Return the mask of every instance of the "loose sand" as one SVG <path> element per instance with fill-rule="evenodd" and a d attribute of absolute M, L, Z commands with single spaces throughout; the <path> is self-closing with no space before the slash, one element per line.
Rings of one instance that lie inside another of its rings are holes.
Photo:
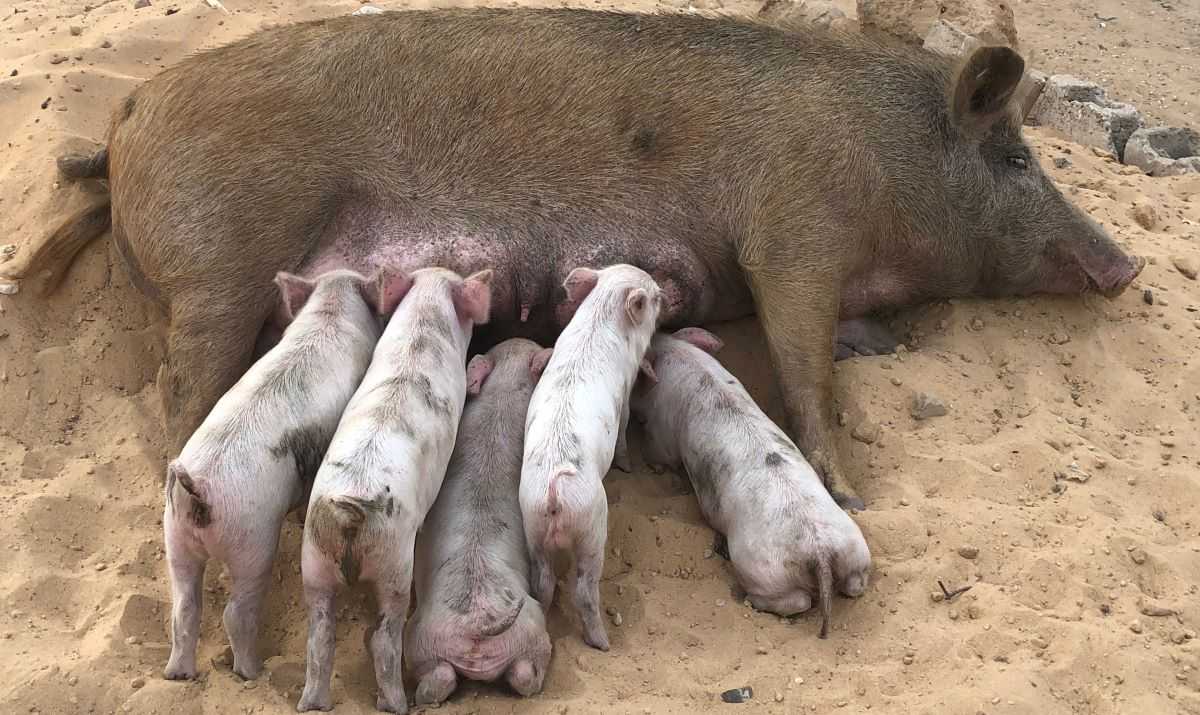
<path fill-rule="evenodd" d="M 1069 196 L 1110 228 L 1124 245 L 1151 260 L 1134 288 L 1118 299 L 959 301 L 910 310 L 897 324 L 913 348 L 900 356 L 851 360 L 837 367 L 844 463 L 872 508 L 857 516 L 876 558 L 873 584 L 863 599 L 837 602 L 832 637 L 820 642 L 811 616 L 791 623 L 746 608 L 731 596 L 732 572 L 720 558 L 705 558 L 713 538 L 677 479 L 644 471 L 611 474 L 610 556 L 602 588 L 604 601 L 623 615 L 609 654 L 582 645 L 569 607 L 550 616 L 555 652 L 543 695 L 524 701 L 489 686 L 465 685 L 444 709 L 451 713 L 684 712 L 1107 713 L 1200 713 L 1196 630 L 1200 629 L 1200 451 L 1196 418 L 1200 410 L 1200 287 L 1172 267 L 1172 255 L 1200 261 L 1200 177 L 1150 179 L 1040 131 L 1029 132 L 1044 162 Z M 164 682 L 169 595 L 161 549 L 161 482 L 165 457 L 155 380 L 163 349 L 162 319 L 130 284 L 106 238 L 86 249 L 59 293 L 43 301 L 27 290 L 0 305 L 0 712 L 285 713 L 294 706 L 303 677 L 305 620 L 297 561 L 300 530 L 287 524 L 262 640 L 269 673 L 244 685 L 228 670 L 219 618 L 228 584 L 215 567 L 209 571 L 198 683 Z M 133 2 L 3 2 L 0 25 L 0 243 L 24 244 L 41 236 L 85 197 L 75 188 L 56 188 L 53 160 L 66 146 L 103 137 L 109 111 L 135 84 L 197 49 L 224 43 L 264 25 L 351 12 L 355 2 L 256 3 L 226 0 L 228 15 L 195 0 L 133 8 Z M 1015 4 L 1022 44 L 1045 68 L 1111 78 L 1120 98 L 1149 105 L 1165 121 L 1195 121 L 1200 10 L 1191 2 L 1061 3 L 1044 1 Z M 360 636 L 368 616 L 361 597 L 344 598 L 334 692 L 339 713 L 373 712 L 373 679 Z M 716 328 L 729 344 L 722 356 L 775 416 L 779 414 L 757 328 L 749 321 Z M 950 405 L 948 416 L 915 423 L 907 409 L 914 391 L 930 391 Z M 718 692 L 747 684 L 755 689 L 749 705 L 722 705 Z M 948 603 L 933 600 L 939 582 L 973 588 Z M 1109 64 L 1093 60 L 1105 37 L 1116 54 Z M 1100 33 L 1092 14 L 1122 15 Z M 1178 615 L 1143 615 L 1161 605 Z"/>

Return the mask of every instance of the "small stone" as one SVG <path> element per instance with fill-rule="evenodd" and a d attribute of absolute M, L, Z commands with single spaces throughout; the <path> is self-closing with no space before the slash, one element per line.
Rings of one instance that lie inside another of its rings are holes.
<path fill-rule="evenodd" d="M 998 473 L 1002 471 L 1002 465 L 998 463 L 996 463 L 991 466 L 992 471 Z"/>
<path fill-rule="evenodd" d="M 1198 272 L 1197 264 L 1195 260 L 1183 256 L 1175 255 L 1170 258 L 1176 270 L 1190 280 L 1196 280 Z"/>
<path fill-rule="evenodd" d="M 958 548 L 957 553 L 963 558 L 970 560 L 976 559 L 980 553 L 978 547 L 966 545 Z"/>
<path fill-rule="evenodd" d="M 759 645 L 756 649 L 757 654 L 761 655 L 765 655 L 768 653 L 768 649 L 764 646 Z"/>
<path fill-rule="evenodd" d="M 1158 224 L 1159 220 L 1156 209 L 1150 204 L 1142 203 L 1134 204 L 1131 214 L 1132 218 L 1145 230 L 1153 230 Z"/>
<path fill-rule="evenodd" d="M 743 703 L 749 700 L 753 697 L 753 691 L 751 687 L 747 686 L 745 687 L 732 689 L 722 692 L 720 696 L 723 702 L 732 704 Z"/>
<path fill-rule="evenodd" d="M 948 415 L 948 409 L 944 402 L 929 393 L 921 392 L 915 395 L 910 409 L 910 413 L 914 419 L 923 420 Z"/>
<path fill-rule="evenodd" d="M 151 0 L 136 0 L 134 4 L 134 9 L 139 9 L 151 6 Z"/>
<path fill-rule="evenodd" d="M 777 690 L 774 694 L 774 698 L 775 702 L 780 703 L 784 702 L 784 694 Z"/>
<path fill-rule="evenodd" d="M 1147 555 L 1145 551 L 1139 548 L 1136 548 L 1129 552 L 1131 560 L 1138 565 L 1144 564 L 1147 559 Z"/>
<path fill-rule="evenodd" d="M 169 16 L 175 14 L 179 12 L 179 9 L 175 7 L 170 7 L 172 8 L 168 8 L 165 12 L 165 15 Z"/>
<path fill-rule="evenodd" d="M 1049 643 L 1040 637 L 1035 636 L 1030 642 L 1036 649 L 1043 650 L 1048 648 Z"/>
<path fill-rule="evenodd" d="M 1135 619 L 1129 623 L 1129 627 L 1132 632 L 1136 634 L 1141 634 L 1143 631 L 1143 627 L 1139 620 Z"/>
<path fill-rule="evenodd" d="M 134 645 L 132 646 L 140 645 L 142 641 L 138 636 L 130 636 L 125 639 L 125 643 L 128 645 Z"/>
<path fill-rule="evenodd" d="M 109 39 L 104 39 L 100 45 L 101 48 L 106 49 L 112 48 L 112 43 Z"/>
<path fill-rule="evenodd" d="M 901 386 L 903 383 L 901 378 L 894 376 L 890 378 L 891 384 L 895 386 Z"/>
<path fill-rule="evenodd" d="M 143 677 L 137 677 L 132 679 L 130 683 L 131 688 L 135 689 L 139 689 L 145 686 L 146 681 Z"/>
<path fill-rule="evenodd" d="M 1175 615 L 1178 612 L 1172 608 L 1143 598 L 1139 600 L 1139 612 L 1143 615 L 1150 617 L 1166 617 Z"/>
<path fill-rule="evenodd" d="M 70 35 L 74 36 L 78 36 L 82 34 L 83 29 L 79 26 L 70 26 L 69 31 Z"/>
<path fill-rule="evenodd" d="M 50 60 L 50 64 L 57 65 L 67 61 L 68 57 L 64 55 L 55 53 Z"/>
<path fill-rule="evenodd" d="M 377 7 L 369 5 L 364 5 L 350 14 L 358 16 L 365 15 L 374 15 L 383 13 L 383 10 Z"/>
<path fill-rule="evenodd" d="M 1053 159 L 1053 165 L 1058 169 L 1065 169 L 1071 166 L 1072 162 L 1066 157 L 1057 157 Z"/>
<path fill-rule="evenodd" d="M 930 594 L 931 601 L 936 603 L 944 601 L 945 595 L 940 591 L 931 591 Z"/>
<path fill-rule="evenodd" d="M 905 666 L 910 665 L 914 662 L 914 656 L 910 655 L 906 655 L 902 658 L 902 662 Z"/>
<path fill-rule="evenodd" d="M 97 563 L 94 567 L 97 572 L 101 572 L 107 569 L 107 564 L 103 563 Z"/>
<path fill-rule="evenodd" d="M 617 612 L 613 614 L 611 619 L 614 626 L 621 626 L 623 623 L 623 618 L 620 612 Z"/>
<path fill-rule="evenodd" d="M 1150 305 L 1154 305 L 1154 295 L 1151 289 L 1148 288 L 1143 290 L 1142 296 L 1144 304 Z"/>
<path fill-rule="evenodd" d="M 1170 634 L 1170 638 L 1171 642 L 1178 645 L 1186 642 L 1187 638 L 1186 632 L 1182 630 L 1175 630 Z"/>
<path fill-rule="evenodd" d="M 881 427 L 877 424 L 868 420 L 864 420 L 854 427 L 851 433 L 852 438 L 864 444 L 872 444 L 878 441 L 881 434 Z"/>

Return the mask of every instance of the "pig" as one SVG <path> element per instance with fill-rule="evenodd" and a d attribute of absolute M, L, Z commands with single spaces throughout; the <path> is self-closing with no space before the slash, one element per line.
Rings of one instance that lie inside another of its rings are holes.
<path fill-rule="evenodd" d="M 170 680 L 195 678 L 195 655 L 201 619 L 203 574 L 210 557 L 225 562 L 231 578 L 232 593 L 223 618 L 231 646 L 234 672 L 246 679 L 256 678 L 262 666 L 256 648 L 263 599 L 267 590 L 282 522 L 286 513 L 301 506 L 342 413 L 366 371 L 380 333 L 379 316 L 395 308 L 389 291 L 394 279 L 385 272 L 369 280 L 352 271 L 338 269 L 312 282 L 282 271 L 277 277 L 282 318 L 288 324 L 281 338 L 219 401 L 167 470 L 163 530 L 172 592 L 171 651 L 164 675 Z"/>
<path fill-rule="evenodd" d="M 527 696 L 540 691 L 552 650 L 541 605 L 529 594 L 529 565 L 518 497 L 527 406 L 545 360 L 543 348 L 531 341 L 515 337 L 492 348 L 486 355 L 476 355 L 468 365 L 468 399 L 459 428 L 457 441 L 442 489 L 417 540 L 415 587 L 417 606 L 405 634 L 406 661 L 419 680 L 415 701 L 421 705 L 441 703 L 455 690 L 458 676 L 489 682 L 503 676 L 517 693 Z"/>
<path fill-rule="evenodd" d="M 699 328 L 685 328 L 671 335 L 655 334 L 648 353 L 654 379 L 639 379 L 630 402 L 635 422 L 644 425 L 646 439 L 642 453 L 649 464 L 682 469 L 693 486 L 705 519 L 722 536 L 739 582 L 754 608 L 788 617 L 809 610 L 815 597 L 821 612 L 820 638 L 827 637 L 834 587 L 850 598 L 860 596 L 869 584 L 870 552 L 858 526 L 831 498 L 821 481 L 794 443 L 757 405 L 739 381 L 712 356 L 723 346 L 717 337 Z"/>
<path fill-rule="evenodd" d="M 369 639 L 379 693 L 376 706 L 383 712 L 401 713 L 408 711 L 402 676 L 403 631 L 410 600 L 415 537 L 441 486 L 454 444 L 467 389 L 466 356 L 474 325 L 488 322 L 492 274 L 486 270 L 465 278 L 444 268 L 423 268 L 408 275 L 388 293 L 399 304 L 380 337 L 363 380 L 348 403 L 314 479 L 305 522 L 301 564 L 309 621 L 306 680 L 297 710 L 329 710 L 335 634 L 334 597 L 338 585 L 373 583 L 380 619 Z"/>
<path fill-rule="evenodd" d="M 557 581 L 551 559 L 558 552 L 573 552 L 576 574 L 574 601 L 582 622 L 584 642 L 606 652 L 610 645 L 600 612 L 599 581 L 602 574 L 607 533 L 607 500 L 602 480 L 616 459 L 627 461 L 626 429 L 629 415 L 629 396 L 661 312 L 662 290 L 647 273 L 630 265 L 618 264 L 603 269 L 575 268 L 565 280 L 566 304 L 572 315 L 550 354 L 528 408 L 519 495 L 527 548 L 531 562 L 530 584 L 543 608 L 550 609 Z"/>
<path fill-rule="evenodd" d="M 792 436 L 842 506 L 863 507 L 835 452 L 833 409 L 833 355 L 887 351 L 893 341 L 861 324 L 880 312 L 935 299 L 1123 291 L 1145 263 L 1124 253 L 1101 226 L 1065 200 L 1026 145 L 1013 99 L 1025 62 L 1008 47 L 982 47 L 960 60 L 913 48 L 882 47 L 869 38 L 806 26 L 783 28 L 744 18 L 548 9 L 444 9 L 325 19 L 269 29 L 186 59 L 136 88 L 116 109 L 102 154 L 63 162 L 64 177 L 106 177 L 111 191 L 1 269 L 11 279 L 46 272 L 53 286 L 82 246 L 109 228 L 134 282 L 169 313 L 167 349 L 159 384 L 169 439 L 185 436 L 248 363 L 269 311 L 264 304 L 273 272 L 281 268 L 308 275 L 336 266 L 367 272 L 384 261 L 407 268 L 442 264 L 463 274 L 495 267 L 496 312 L 478 347 L 518 334 L 549 345 L 560 330 L 561 281 L 573 266 L 627 263 L 646 269 L 665 290 L 664 326 L 678 328 L 757 314 L 765 333 Z M 236 88 L 212 82 L 214 76 L 237 77 Z M 178 138 L 202 135 L 221 139 L 197 144 Z"/>

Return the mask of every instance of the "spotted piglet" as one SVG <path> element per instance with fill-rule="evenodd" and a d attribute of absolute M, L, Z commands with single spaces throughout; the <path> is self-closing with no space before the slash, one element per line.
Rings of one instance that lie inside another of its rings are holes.
<path fill-rule="evenodd" d="M 689 327 L 670 335 L 656 334 L 648 353 L 656 379 L 642 379 L 634 389 L 632 404 L 634 420 L 645 425 L 644 455 L 649 464 L 682 468 L 696 491 L 703 514 L 714 529 L 726 537 L 732 567 L 754 608 L 788 616 L 809 610 L 815 594 L 822 614 L 820 637 L 827 635 L 834 585 L 846 596 L 858 597 L 868 584 L 870 553 L 858 526 L 834 501 L 815 472 L 784 432 L 764 414 L 738 380 L 711 355 L 722 347 L 719 339 L 704 330 Z"/>
<path fill-rule="evenodd" d="M 585 643 L 604 651 L 610 644 L 600 613 L 599 590 L 607 531 L 607 500 L 602 480 L 617 456 L 626 454 L 625 431 L 629 413 L 629 396 L 657 322 L 662 303 L 660 289 L 645 271 L 620 263 L 598 271 L 579 267 L 566 278 L 567 304 L 578 308 L 557 341 L 532 397 L 526 422 L 520 497 L 527 546 L 531 560 L 531 586 L 545 610 L 551 606 L 557 580 L 550 560 L 557 551 L 574 552 L 576 568 L 575 604 L 582 619 Z"/>
<path fill-rule="evenodd" d="M 195 654 L 201 619 L 203 573 L 210 557 L 224 561 L 231 578 L 232 593 L 223 618 L 234 656 L 233 670 L 243 678 L 256 678 L 262 665 L 255 649 L 262 603 L 267 589 L 282 522 L 287 512 L 303 504 L 315 473 L 343 410 L 367 369 L 380 332 L 380 316 L 394 309 L 405 277 L 384 272 L 370 280 L 349 270 L 325 273 L 314 282 L 282 272 L 275 278 L 281 292 L 280 313 L 287 326 L 280 340 L 219 401 L 168 468 L 165 494 L 164 537 L 172 590 L 171 651 L 164 675 L 169 679 L 186 679 L 196 676 Z"/>
<path fill-rule="evenodd" d="M 453 449 L 467 388 L 466 353 L 474 326 L 488 321 L 492 271 L 482 271 L 466 279 L 440 267 L 414 271 L 409 289 L 381 336 L 365 378 L 347 407 L 315 479 L 307 515 L 302 552 L 302 571 L 309 618 L 306 683 L 298 707 L 300 711 L 332 709 L 331 684 L 335 633 L 334 596 L 338 584 L 373 583 L 380 615 L 369 641 L 379 692 L 376 707 L 386 712 L 406 713 L 407 703 L 402 680 L 402 641 L 411 588 L 415 537 L 439 491 Z"/>
<path fill-rule="evenodd" d="M 489 682 L 503 676 L 514 690 L 525 696 L 540 691 L 552 650 L 541 605 L 529 594 L 529 568 L 518 497 L 527 407 L 547 353 L 531 341 L 517 338 L 506 341 L 468 363 L 468 399 L 443 487 L 418 537 L 415 591 L 418 605 L 406 632 L 405 658 L 419 682 L 415 700 L 422 705 L 441 703 L 456 689 L 458 676 Z"/>

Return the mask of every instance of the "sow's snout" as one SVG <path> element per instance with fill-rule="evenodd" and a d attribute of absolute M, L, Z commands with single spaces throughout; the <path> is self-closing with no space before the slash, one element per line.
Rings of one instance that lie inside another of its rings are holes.
<path fill-rule="evenodd" d="M 1050 237 L 1039 269 L 1040 279 L 1036 281 L 1032 292 L 1059 294 L 1078 294 L 1091 291 L 1099 293 L 1111 299 L 1122 293 L 1140 273 L 1146 262 L 1143 257 L 1130 255 L 1121 249 L 1098 223 L 1077 210 L 1075 219 L 1079 222 L 1078 229 L 1067 234 Z"/>

